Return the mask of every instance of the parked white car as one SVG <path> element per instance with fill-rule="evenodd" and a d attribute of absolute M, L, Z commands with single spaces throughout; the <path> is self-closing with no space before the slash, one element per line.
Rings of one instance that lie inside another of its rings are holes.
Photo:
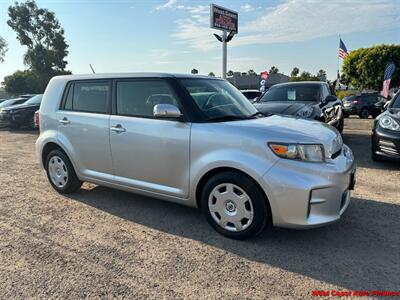
<path fill-rule="evenodd" d="M 278 116 L 266 116 L 258 112 L 250 102 L 234 87 L 225 80 L 210 77 L 151 73 L 70 75 L 52 78 L 46 90 L 40 109 L 40 135 L 36 143 L 37 155 L 47 173 L 51 186 L 60 193 L 76 192 L 84 181 L 201 208 L 210 224 L 220 233 L 232 238 L 245 238 L 258 233 L 268 224 L 292 228 L 309 228 L 324 225 L 339 220 L 349 203 L 354 183 L 355 166 L 352 152 L 343 142 L 338 131 L 331 126 L 318 122 Z"/>

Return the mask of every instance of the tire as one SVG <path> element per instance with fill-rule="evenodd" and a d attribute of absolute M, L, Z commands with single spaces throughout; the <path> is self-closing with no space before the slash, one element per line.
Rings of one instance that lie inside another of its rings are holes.
<path fill-rule="evenodd" d="M 346 118 L 350 117 L 349 116 L 349 114 L 345 113 L 343 113 L 343 117 Z"/>
<path fill-rule="evenodd" d="M 203 213 L 210 224 L 216 231 L 225 236 L 234 239 L 245 239 L 258 234 L 262 232 L 266 225 L 271 223 L 271 214 L 268 200 L 263 192 L 252 179 L 238 172 L 230 171 L 226 171 L 218 174 L 209 179 L 205 185 L 201 193 L 201 206 Z M 241 202 L 240 196 L 248 201 Z M 219 194 L 219 200 L 214 196 Z"/>
<path fill-rule="evenodd" d="M 367 119 L 369 117 L 369 113 L 370 114 L 368 109 L 366 108 L 364 108 L 360 111 L 359 116 L 361 119 Z"/>
<path fill-rule="evenodd" d="M 82 183 L 78 178 L 72 165 L 69 159 L 65 153 L 57 149 L 51 151 L 48 155 L 46 159 L 45 168 L 47 173 L 48 179 L 54 189 L 58 192 L 62 194 L 67 194 L 75 192 L 81 187 Z"/>

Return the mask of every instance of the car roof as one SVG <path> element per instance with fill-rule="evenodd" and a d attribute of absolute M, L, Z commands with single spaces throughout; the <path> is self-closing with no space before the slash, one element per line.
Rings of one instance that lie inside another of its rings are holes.
<path fill-rule="evenodd" d="M 221 78 L 202 75 L 185 74 L 169 73 L 145 72 L 135 72 L 131 73 L 104 73 L 88 74 L 70 75 L 66 75 L 56 76 L 56 78 L 68 80 L 79 80 L 100 79 L 105 79 L 128 78 L 184 78 L 199 79 L 222 80 Z"/>
<path fill-rule="evenodd" d="M 276 84 L 271 87 L 275 87 L 297 85 L 316 85 L 320 85 L 327 84 L 326 82 L 318 81 L 302 81 L 298 82 L 289 82 Z"/>

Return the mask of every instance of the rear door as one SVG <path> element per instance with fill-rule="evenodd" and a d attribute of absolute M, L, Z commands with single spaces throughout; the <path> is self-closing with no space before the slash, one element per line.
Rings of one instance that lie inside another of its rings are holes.
<path fill-rule="evenodd" d="M 111 104 L 111 81 L 105 80 L 90 80 L 86 81 L 75 81 L 70 83 L 67 87 L 61 107 L 57 115 L 59 121 L 58 136 L 61 141 L 66 147 L 79 172 L 87 177 L 102 179 L 112 179 L 113 173 L 109 140 L 109 124 Z"/>
<path fill-rule="evenodd" d="M 189 162 L 190 124 L 179 120 L 163 119 L 157 119 L 153 117 L 153 109 L 156 104 L 171 104 L 181 107 L 178 99 L 168 82 L 162 79 L 133 79 L 131 80 L 117 80 L 114 84 L 115 89 L 113 107 L 114 112 L 110 120 L 110 140 L 112 152 L 113 165 L 118 183 L 137 189 L 160 193 L 182 198 L 187 197 L 189 192 Z"/>

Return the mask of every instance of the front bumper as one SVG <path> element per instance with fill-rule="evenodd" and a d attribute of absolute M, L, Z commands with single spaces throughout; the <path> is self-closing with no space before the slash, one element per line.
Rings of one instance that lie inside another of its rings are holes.
<path fill-rule="evenodd" d="M 0 126 L 4 127 L 23 124 L 24 120 L 24 116 L 20 114 L 16 113 L 7 113 L 9 114 L 0 113 Z"/>
<path fill-rule="evenodd" d="M 334 159 L 330 159 L 324 163 L 313 163 L 282 159 L 262 177 L 259 181 L 267 196 L 271 207 L 273 223 L 275 226 L 299 229 L 317 227 L 322 226 L 337 221 L 345 211 L 349 204 L 351 196 L 351 191 L 354 187 L 355 183 L 355 167 L 353 154 L 347 146 L 343 145 L 341 154 Z"/>
<path fill-rule="evenodd" d="M 387 159 L 393 160 L 400 161 L 400 132 L 393 131 L 380 128 L 377 124 L 373 131 L 372 138 L 372 150 L 374 154 L 383 157 Z"/>

